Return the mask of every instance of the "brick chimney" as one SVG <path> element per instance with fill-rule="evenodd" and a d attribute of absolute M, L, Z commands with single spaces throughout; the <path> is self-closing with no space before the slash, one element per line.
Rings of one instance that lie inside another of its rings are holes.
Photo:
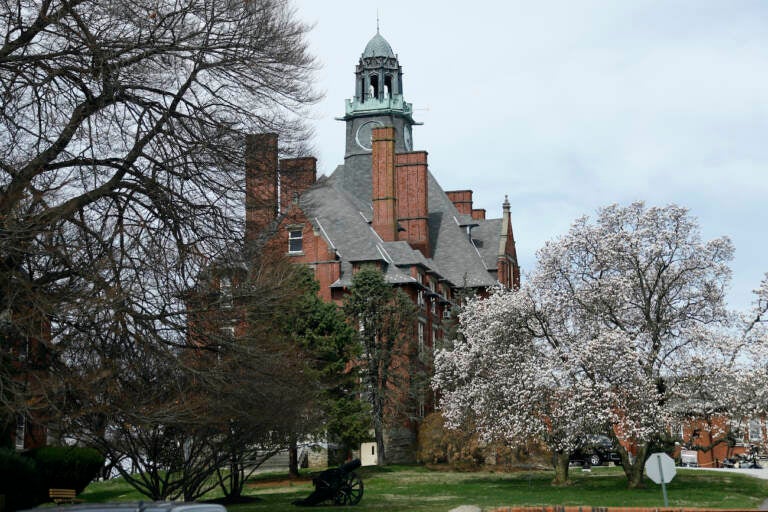
<path fill-rule="evenodd" d="M 470 215 L 472 214 L 473 198 L 473 190 L 459 190 L 457 191 L 447 191 L 446 194 L 453 203 L 460 214 Z"/>
<path fill-rule="evenodd" d="M 408 241 L 413 248 L 421 251 L 425 257 L 430 257 L 429 230 L 428 230 L 427 151 L 401 153 L 395 155 L 398 224 L 406 230 L 398 236 L 402 239 Z"/>
<path fill-rule="evenodd" d="M 397 202 L 395 184 L 395 132 L 393 127 L 380 127 L 373 129 L 372 140 L 372 193 L 373 215 L 372 227 L 376 231 L 383 241 L 397 241 Z"/>
<path fill-rule="evenodd" d="M 303 157 L 305 158 L 282 159 L 279 162 L 280 188 L 280 207 L 281 213 L 285 213 L 290 207 L 293 201 L 316 182 L 316 158 L 312 157 Z"/>
<path fill-rule="evenodd" d="M 486 210 L 484 209 L 472 209 L 471 213 L 473 221 L 474 220 L 485 220 L 486 218 Z"/>
<path fill-rule="evenodd" d="M 278 136 L 272 132 L 265 134 L 252 134 L 246 136 L 245 153 L 246 179 L 246 224 L 245 228 L 246 242 L 250 242 L 257 239 L 267 226 L 277 217 L 277 200 Z"/>

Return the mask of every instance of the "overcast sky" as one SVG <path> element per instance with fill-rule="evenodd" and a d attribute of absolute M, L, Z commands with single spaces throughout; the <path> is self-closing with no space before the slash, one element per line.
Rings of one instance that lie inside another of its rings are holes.
<path fill-rule="evenodd" d="M 333 119 L 344 114 L 344 100 L 354 94 L 354 68 L 367 42 L 376 32 L 377 8 L 381 33 L 390 43 L 404 69 L 404 97 L 414 105 L 414 117 L 425 125 L 414 128 L 414 148 L 428 151 L 430 170 L 446 190 L 473 189 L 476 208 L 487 208 L 488 217 L 499 217 L 505 194 L 509 196 L 518 255 L 524 272 L 534 268 L 536 250 L 546 241 L 566 232 L 575 218 L 608 204 L 644 200 L 649 205 L 678 204 L 689 208 L 699 222 L 705 239 L 728 235 L 736 246 L 730 302 L 734 308 L 747 308 L 768 264 L 768 0 L 614 1 L 563 0 L 446 2 L 442 1 L 294 0 L 300 18 L 315 25 L 309 36 L 311 49 L 322 65 L 317 85 L 327 96 L 314 110 L 317 135 L 314 142 L 320 173 L 329 175 L 344 158 L 344 123 Z"/>

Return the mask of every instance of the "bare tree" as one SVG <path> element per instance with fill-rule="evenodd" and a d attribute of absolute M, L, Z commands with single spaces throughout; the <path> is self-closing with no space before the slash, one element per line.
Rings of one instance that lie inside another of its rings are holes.
<path fill-rule="evenodd" d="M 309 134 L 303 122 L 307 107 L 318 98 L 310 83 L 315 66 L 304 39 L 308 27 L 295 19 L 287 0 L 109 0 L 22 0 L 0 4 L 0 197 L 0 332 L 5 340 L 36 339 L 67 367 L 88 362 L 87 368 L 109 367 L 110 357 L 158 344 L 187 345 L 185 293 L 194 285 L 201 269 L 224 252 L 237 252 L 243 239 L 243 133 L 278 132 L 284 147 L 299 153 Z M 3 374 L 1 398 L 12 416 L 23 403 L 44 410 L 67 401 L 60 375 L 34 374 L 35 386 L 19 386 L 17 376 Z M 18 396 L 33 392 L 38 396 L 34 402 Z"/>

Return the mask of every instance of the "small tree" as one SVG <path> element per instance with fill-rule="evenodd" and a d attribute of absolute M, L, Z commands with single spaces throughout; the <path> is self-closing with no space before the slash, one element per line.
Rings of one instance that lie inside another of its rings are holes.
<path fill-rule="evenodd" d="M 410 380 L 406 372 L 409 367 L 409 343 L 416 321 L 415 306 L 403 291 L 388 284 L 379 270 L 372 267 L 364 267 L 354 275 L 350 289 L 344 303 L 344 310 L 353 326 L 358 328 L 359 338 L 362 346 L 361 369 L 363 383 L 370 405 L 377 451 L 378 463 L 382 465 L 386 463 L 384 436 L 387 414 L 402 410 L 403 401 L 407 399 Z"/>
<path fill-rule="evenodd" d="M 335 304 L 322 301 L 318 296 L 319 285 L 311 275 L 309 269 L 305 269 L 303 288 L 305 292 L 288 326 L 289 333 L 306 353 L 309 365 L 318 384 L 318 393 L 313 398 L 314 417 L 317 422 L 316 431 L 330 440 L 339 443 L 345 455 L 362 442 L 370 438 L 371 417 L 367 404 L 359 399 L 361 389 L 359 369 L 354 366 L 362 351 L 354 330 L 347 321 L 343 313 Z"/>

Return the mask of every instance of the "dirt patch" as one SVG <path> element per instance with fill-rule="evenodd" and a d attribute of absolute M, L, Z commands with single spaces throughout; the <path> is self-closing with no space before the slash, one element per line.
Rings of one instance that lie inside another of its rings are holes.
<path fill-rule="evenodd" d="M 311 481 L 310 479 L 304 479 L 286 478 L 284 479 L 259 481 L 249 482 L 245 485 L 250 488 L 259 488 L 282 487 L 291 487 L 298 484 L 304 484 Z"/>

